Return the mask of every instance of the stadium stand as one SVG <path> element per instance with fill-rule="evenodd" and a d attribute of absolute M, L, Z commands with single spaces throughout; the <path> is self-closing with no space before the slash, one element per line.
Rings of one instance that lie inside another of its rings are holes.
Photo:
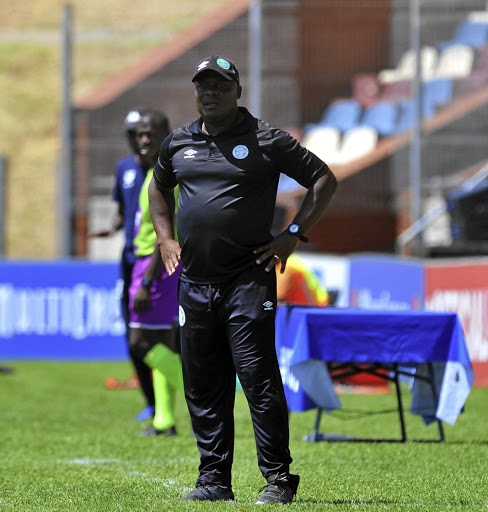
<path fill-rule="evenodd" d="M 347 240 L 330 246 L 331 236 L 317 236 L 317 250 L 337 251 L 368 250 L 392 250 L 395 233 L 408 226 L 408 202 L 399 197 L 404 189 L 410 153 L 408 130 L 415 119 L 411 97 L 415 58 L 408 48 L 408 2 L 393 2 L 375 7 L 324 2 L 305 3 L 299 18 L 273 0 L 265 1 L 264 20 L 276 19 L 277 14 L 287 21 L 282 31 L 274 30 L 267 34 L 266 46 L 287 44 L 286 52 L 266 53 L 263 64 L 262 115 L 276 126 L 300 126 L 308 145 L 333 167 L 341 183 L 341 198 L 331 206 L 330 214 L 336 222 L 318 226 L 317 232 L 330 234 L 338 226 L 347 226 L 347 232 L 355 231 Z M 476 48 L 468 45 L 454 45 L 438 53 L 437 43 L 447 39 L 471 12 L 483 8 L 485 0 L 452 0 L 445 7 L 437 0 L 426 0 L 422 7 L 421 35 L 423 87 L 438 89 L 428 93 L 430 99 L 422 102 L 422 178 L 428 180 L 434 176 L 444 177 L 460 166 L 470 165 L 486 156 L 485 136 L 488 125 L 488 43 Z M 178 126 L 193 116 L 193 106 L 187 101 L 191 90 L 184 78 L 188 64 L 201 54 L 208 54 L 215 48 L 228 47 L 231 55 L 242 64 L 243 80 L 247 78 L 246 57 L 247 18 L 244 9 L 244 0 L 231 3 L 225 20 L 220 16 L 191 28 L 184 36 L 153 53 L 131 70 L 132 82 L 128 84 L 116 76 L 76 106 L 76 126 L 78 137 L 76 148 L 76 177 L 90 176 L 91 195 L 107 196 L 105 182 L 108 166 L 118 148 L 112 139 L 120 139 L 114 114 L 133 104 L 143 95 L 154 105 L 158 105 L 162 97 L 172 97 L 166 106 L 174 124 Z M 394 104 L 397 111 L 395 130 L 376 121 L 368 121 L 369 109 L 384 101 Z M 327 156 L 319 133 L 311 134 L 319 127 L 335 129 L 335 143 Z M 378 76 L 388 68 L 393 68 L 394 80 L 381 81 Z M 102 146 L 96 141 L 102 128 L 110 140 Z M 280 184 L 280 190 L 293 194 L 294 182 Z M 249 85 L 246 81 L 242 101 L 246 105 Z M 354 231 L 357 217 L 361 219 L 361 230 Z M 357 145 L 352 152 L 346 150 L 356 141 Z M 111 131 L 103 127 L 112 119 Z M 350 33 L 355 33 L 354 44 L 350 41 Z M 374 22 L 364 23 L 368 15 Z M 349 29 L 335 31 L 337 26 Z M 468 21 L 480 23 L 472 17 Z"/>
<path fill-rule="evenodd" d="M 396 68 L 392 69 L 387 69 L 381 70 L 378 74 L 379 81 L 384 84 L 404 80 L 408 80 L 414 78 L 416 67 L 416 57 L 415 53 L 412 49 L 408 49 L 401 57 Z M 437 60 L 438 56 L 437 51 L 433 46 L 425 46 L 421 48 L 420 58 L 421 64 L 421 75 L 424 80 L 431 78 L 436 68 Z"/>

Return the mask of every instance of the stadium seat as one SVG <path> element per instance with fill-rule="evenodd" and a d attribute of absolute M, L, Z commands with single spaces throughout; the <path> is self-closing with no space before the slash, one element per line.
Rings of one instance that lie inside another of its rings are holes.
<path fill-rule="evenodd" d="M 359 126 L 350 130 L 343 135 L 342 142 L 339 151 L 335 157 L 327 162 L 331 164 L 344 164 L 361 157 L 373 150 L 376 145 L 378 139 L 378 135 L 375 129 L 367 126 Z"/>
<path fill-rule="evenodd" d="M 440 55 L 434 78 L 444 78 L 459 79 L 467 77 L 472 71 L 474 60 L 474 49 L 466 45 L 457 45 L 446 48 Z"/>
<path fill-rule="evenodd" d="M 327 163 L 336 158 L 336 154 L 338 153 L 341 136 L 341 132 L 337 128 L 324 126 L 319 126 L 307 132 L 303 137 L 301 144 L 317 156 L 323 161 Z"/>
<path fill-rule="evenodd" d="M 424 116 L 429 117 L 434 114 L 437 108 L 451 101 L 453 94 L 453 80 L 448 78 L 439 78 L 425 82 L 422 87 L 422 92 L 424 108 Z"/>
<path fill-rule="evenodd" d="M 378 79 L 383 84 L 389 83 L 402 80 L 407 80 L 412 79 L 415 74 L 416 68 L 416 56 L 413 49 L 408 49 L 402 56 L 396 68 L 383 70 L 378 73 Z M 420 51 L 421 67 L 421 73 L 422 79 L 426 80 L 431 78 L 436 67 L 438 55 L 436 49 L 431 46 L 423 46 Z"/>
<path fill-rule="evenodd" d="M 415 119 L 415 105 L 414 100 L 410 99 L 402 102 L 399 106 L 400 111 L 396 129 L 397 134 L 402 132 L 413 127 Z M 429 117 L 425 115 L 425 105 L 422 111 L 422 117 Z"/>
<path fill-rule="evenodd" d="M 381 91 L 381 85 L 376 73 L 361 73 L 354 76 L 352 80 L 352 94 L 354 99 L 363 107 L 368 107 L 377 102 Z"/>
<path fill-rule="evenodd" d="M 359 126 L 367 126 L 375 129 L 380 137 L 385 137 L 394 134 L 396 130 L 396 125 L 398 113 L 398 105 L 391 102 L 383 101 L 372 106 L 366 109 L 360 121 Z"/>
<path fill-rule="evenodd" d="M 441 42 L 436 45 L 439 52 L 442 52 L 446 49 L 458 45 L 465 45 L 474 48 L 483 47 L 488 41 L 488 23 L 484 22 L 476 22 L 466 19 L 458 25 L 453 39 Z"/>
<path fill-rule="evenodd" d="M 476 23 L 488 23 L 488 10 L 484 10 L 486 11 L 473 11 L 469 13 L 468 14 L 466 18 L 468 21 Z"/>
<path fill-rule="evenodd" d="M 355 99 L 344 99 L 343 100 L 339 100 L 332 103 L 327 107 L 319 124 L 325 127 L 332 127 L 338 129 L 341 133 L 351 129 L 357 125 L 362 112 L 362 107 Z"/>

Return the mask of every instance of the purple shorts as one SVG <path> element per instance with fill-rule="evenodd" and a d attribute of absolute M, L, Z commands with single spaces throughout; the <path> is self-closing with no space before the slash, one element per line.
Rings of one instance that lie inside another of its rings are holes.
<path fill-rule="evenodd" d="M 143 258 L 139 258 L 136 262 L 133 269 L 131 282 L 129 290 L 129 297 L 130 327 L 153 329 L 166 329 L 171 328 L 178 316 L 178 304 L 177 291 L 179 272 L 179 266 L 175 273 L 170 277 L 164 269 L 159 280 L 153 284 L 150 295 L 151 299 L 151 304 L 148 310 L 142 313 L 137 313 L 133 311 L 134 298 L 141 284 L 142 279 L 147 268 L 150 262 L 151 255 Z"/>

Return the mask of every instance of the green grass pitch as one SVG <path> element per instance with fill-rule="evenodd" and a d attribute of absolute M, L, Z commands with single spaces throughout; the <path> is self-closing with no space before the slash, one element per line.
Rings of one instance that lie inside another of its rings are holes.
<path fill-rule="evenodd" d="M 111 391 L 103 388 L 103 381 L 108 375 L 126 379 L 132 373 L 128 363 L 89 363 L 9 362 L 15 371 L 11 374 L 0 374 L 0 512 L 89 512 L 246 511 L 268 509 L 275 506 L 255 506 L 254 502 L 264 481 L 257 467 L 255 446 L 247 405 L 242 392 L 238 391 L 235 410 L 236 422 L 236 442 L 233 481 L 236 503 L 187 503 L 179 501 L 195 484 L 199 459 L 183 397 L 179 397 L 177 410 L 179 435 L 175 438 L 145 438 L 138 435 L 148 423 L 134 421 L 144 404 L 138 390 Z M 316 412 L 291 413 L 291 449 L 294 460 L 291 470 L 302 477 L 296 501 L 288 508 L 298 511 L 459 511 L 488 511 L 488 389 L 472 389 L 465 410 L 454 426 L 445 425 L 446 442 L 417 443 L 418 439 L 436 440 L 438 433 L 435 425 L 427 427 L 416 417 L 406 412 L 408 443 L 313 443 L 304 441 L 304 436 L 312 432 Z M 384 395 L 340 395 L 344 409 L 322 417 L 320 432 L 346 434 L 359 437 L 400 437 L 400 431 L 397 414 L 382 412 L 395 408 L 395 394 Z M 404 387 L 405 409 L 409 407 L 409 390 Z"/>

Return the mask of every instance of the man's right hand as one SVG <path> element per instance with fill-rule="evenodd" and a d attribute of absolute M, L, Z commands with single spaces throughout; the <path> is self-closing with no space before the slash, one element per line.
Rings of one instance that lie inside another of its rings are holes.
<path fill-rule="evenodd" d="M 171 275 L 175 273 L 176 269 L 179 265 L 181 252 L 181 248 L 178 242 L 174 240 L 170 239 L 158 244 L 162 260 L 165 266 L 165 268 L 168 274 Z"/>

